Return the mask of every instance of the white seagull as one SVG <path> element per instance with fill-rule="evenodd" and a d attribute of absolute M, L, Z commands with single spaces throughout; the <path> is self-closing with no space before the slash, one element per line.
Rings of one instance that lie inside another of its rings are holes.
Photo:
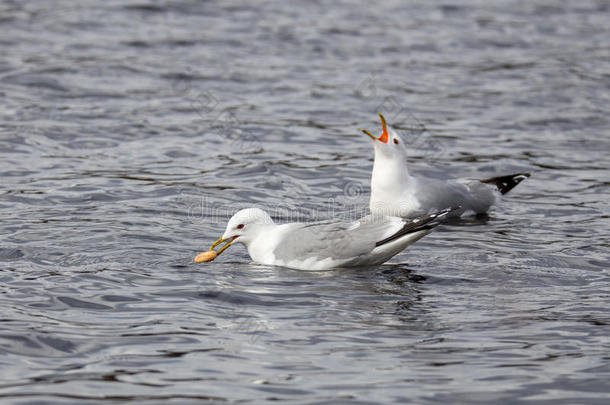
<path fill-rule="evenodd" d="M 441 180 L 412 176 L 409 172 L 407 165 L 407 151 L 404 142 L 394 129 L 388 126 L 382 114 L 379 114 L 382 126 L 382 134 L 378 137 L 363 129 L 362 132 L 372 138 L 374 147 L 374 161 L 371 182 L 371 188 L 370 209 L 372 214 L 397 216 L 405 218 L 413 218 L 448 207 L 460 206 L 461 208 L 451 213 L 451 216 L 461 216 L 464 212 L 485 213 L 495 203 L 500 194 L 505 194 L 531 174 L 521 173 L 481 180 Z"/>
<path fill-rule="evenodd" d="M 322 222 L 275 224 L 269 214 L 258 208 L 249 208 L 238 211 L 229 221 L 224 235 L 212 244 L 209 251 L 196 255 L 195 262 L 211 261 L 236 241 L 245 245 L 252 260 L 258 263 L 307 270 L 324 270 L 328 269 L 380 265 L 428 233 L 441 222 L 439 220 L 458 208 L 447 208 L 426 216 L 411 220 L 394 217 L 369 215 L 353 222 L 326 221 Z M 214 248 L 224 242 L 228 242 L 216 252 Z"/>

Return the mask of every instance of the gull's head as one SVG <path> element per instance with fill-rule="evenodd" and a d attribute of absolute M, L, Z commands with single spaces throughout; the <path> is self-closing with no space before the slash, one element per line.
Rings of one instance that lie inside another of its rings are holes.
<path fill-rule="evenodd" d="M 407 156 L 407 151 L 404 142 L 395 130 L 387 125 L 386 120 L 380 112 L 379 114 L 382 126 L 382 133 L 378 138 L 365 129 L 360 130 L 372 139 L 375 150 L 375 158 L 396 159 L 404 160 Z"/>
<path fill-rule="evenodd" d="M 225 231 L 222 237 L 221 237 L 213 243 L 208 252 L 201 253 L 194 258 L 195 262 L 210 261 L 220 254 L 232 244 L 238 242 L 248 245 L 256 236 L 259 231 L 261 226 L 269 225 L 273 225 L 274 223 L 270 216 L 264 210 L 257 208 L 247 208 L 239 211 L 232 216 L 228 223 Z M 228 242 L 217 251 L 212 251 L 215 247 L 224 242 Z"/>
<path fill-rule="evenodd" d="M 243 243 L 249 242 L 259 225 L 268 225 L 274 223 L 268 213 L 259 208 L 249 208 L 245 209 L 242 209 L 232 216 L 227 225 L 225 232 L 222 237 L 223 240 L 231 239 L 235 240 L 240 239 L 239 241 Z"/>

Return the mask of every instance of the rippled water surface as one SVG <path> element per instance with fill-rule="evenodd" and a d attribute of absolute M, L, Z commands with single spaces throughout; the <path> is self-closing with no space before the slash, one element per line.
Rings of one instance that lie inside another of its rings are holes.
<path fill-rule="evenodd" d="M 305 2 L 0 1 L 0 327 L 0 403 L 97 403 L 130 400 L 146 403 L 404 403 L 607 404 L 610 400 L 609 180 L 610 176 L 610 7 L 607 1 Z M 195 265 L 191 259 L 222 234 L 228 216 L 244 206 L 263 206 L 279 221 L 355 217 L 366 211 L 373 151 L 359 127 L 379 131 L 378 110 L 407 137 L 412 171 L 432 177 L 485 177 L 523 171 L 533 173 L 485 218 L 467 218 L 449 223 L 378 268 L 311 272 L 252 264 L 244 248 L 235 245 L 211 264 Z"/>

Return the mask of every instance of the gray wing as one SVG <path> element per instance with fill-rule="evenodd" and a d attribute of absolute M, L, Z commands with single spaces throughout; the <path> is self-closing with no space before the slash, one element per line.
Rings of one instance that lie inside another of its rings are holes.
<path fill-rule="evenodd" d="M 422 208 L 419 214 L 454 206 L 460 205 L 463 209 L 454 214 L 460 215 L 466 210 L 471 210 L 477 213 L 482 213 L 487 211 L 496 201 L 496 187 L 477 180 L 462 183 L 454 181 L 446 181 L 433 179 L 417 178 L 416 197 Z M 497 179 L 489 179 L 492 181 Z"/>
<path fill-rule="evenodd" d="M 348 222 L 300 224 L 292 229 L 278 245 L 273 252 L 277 259 L 287 261 L 295 259 L 304 260 L 310 257 L 329 258 L 336 260 L 346 260 L 370 253 L 375 247 L 377 241 L 384 239 L 400 229 L 402 225 L 400 221 L 383 218 L 374 219 L 370 216 L 357 221 L 349 223 Z"/>
<path fill-rule="evenodd" d="M 423 212 L 437 211 L 449 207 L 461 206 L 468 209 L 470 204 L 469 191 L 467 186 L 463 184 L 441 180 L 417 177 L 416 180 L 416 197 L 422 208 Z"/>
<path fill-rule="evenodd" d="M 414 220 L 408 220 L 392 217 L 370 215 L 352 223 L 339 222 L 335 223 L 329 222 L 306 224 L 300 224 L 292 229 L 274 250 L 275 259 L 287 261 L 295 259 L 303 260 L 310 257 L 329 258 L 336 260 L 351 260 L 370 253 L 377 247 L 400 238 L 408 234 L 431 229 L 440 222 L 436 221 L 461 207 L 455 207 L 442 210 Z"/>

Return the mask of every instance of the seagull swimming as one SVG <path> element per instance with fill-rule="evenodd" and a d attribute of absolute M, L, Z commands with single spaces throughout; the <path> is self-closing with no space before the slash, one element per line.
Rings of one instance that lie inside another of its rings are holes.
<path fill-rule="evenodd" d="M 326 221 L 321 222 L 276 224 L 266 212 L 258 208 L 249 208 L 238 211 L 228 222 L 224 235 L 212 244 L 209 251 L 201 253 L 195 258 L 195 262 L 210 261 L 236 241 L 245 245 L 252 260 L 258 263 L 307 270 L 324 270 L 328 269 L 380 265 L 428 233 L 441 222 L 442 218 L 458 208 L 445 208 L 434 213 L 411 220 L 395 217 L 369 215 L 358 220 L 350 222 Z M 217 252 L 212 250 L 222 242 L 228 242 Z"/>
<path fill-rule="evenodd" d="M 495 203 L 500 194 L 505 194 L 531 174 L 520 173 L 481 180 L 441 180 L 412 176 L 409 172 L 407 165 L 407 150 L 403 141 L 396 131 L 387 125 L 383 115 L 379 114 L 382 126 L 382 134 L 378 137 L 363 129 L 362 132 L 372 138 L 374 147 L 374 161 L 371 182 L 370 210 L 372 214 L 396 216 L 406 218 L 416 217 L 448 207 L 461 206 L 459 210 L 452 212 L 450 216 L 461 216 L 464 212 L 485 213 Z"/>

